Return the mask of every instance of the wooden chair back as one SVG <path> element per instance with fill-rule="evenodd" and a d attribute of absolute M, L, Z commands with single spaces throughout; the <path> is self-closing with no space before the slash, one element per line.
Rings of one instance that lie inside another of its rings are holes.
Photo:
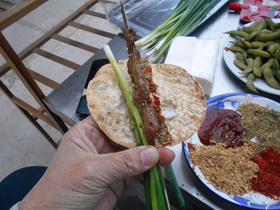
<path fill-rule="evenodd" d="M 40 119 L 64 134 L 68 129 L 62 119 L 53 113 L 44 102 L 45 95 L 36 82 L 37 81 L 53 89 L 54 89 L 60 84 L 38 73 L 34 70 L 28 69 L 22 61 L 32 53 L 38 54 L 50 60 L 57 62 L 74 70 L 78 69 L 80 65 L 39 48 L 50 39 L 54 39 L 88 51 L 95 54 L 99 49 L 57 34 L 67 26 L 70 26 L 106 37 L 112 39 L 115 35 L 115 34 L 97 29 L 75 22 L 74 20 L 83 14 L 91 15 L 100 18 L 106 19 L 105 15 L 93 11 L 88 9 L 97 3 L 97 0 L 90 0 L 83 5 L 37 40 L 20 52 L 16 53 L 2 33 L 3 30 L 36 8 L 43 4 L 47 0 L 23 0 L 23 1 L 11 7 L 4 12 L 0 14 L 0 52 L 7 62 L 0 67 L 0 78 L 11 69 L 16 73 L 19 78 L 36 101 L 40 107 L 36 108 L 32 106 L 28 103 L 15 96 L 5 85 L 1 80 L 0 83 L 0 88 L 5 94 L 14 104 L 33 124 L 56 149 L 58 147 L 58 143 L 52 139 L 37 121 L 37 119 Z"/>

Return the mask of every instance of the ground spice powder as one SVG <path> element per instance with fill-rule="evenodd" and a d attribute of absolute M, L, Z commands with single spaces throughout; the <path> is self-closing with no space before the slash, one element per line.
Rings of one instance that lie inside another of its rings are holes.
<path fill-rule="evenodd" d="M 268 109 L 257 104 L 251 103 L 244 103 L 238 107 L 237 111 L 241 113 L 242 118 L 241 123 L 243 127 L 243 141 L 251 141 L 251 139 L 256 138 L 254 144 L 252 145 L 255 152 L 259 152 L 265 149 L 276 145 L 280 145 L 280 112 L 273 110 Z"/>
<path fill-rule="evenodd" d="M 234 148 L 227 148 L 223 143 L 219 143 L 211 146 L 202 146 L 195 144 L 188 144 L 189 152 L 189 156 L 194 168 L 197 165 L 204 176 L 204 178 L 210 182 L 214 187 L 223 192 L 232 195 L 243 195 L 251 191 L 251 182 L 252 178 L 256 177 L 256 174 L 259 169 L 258 165 L 250 160 L 252 153 L 251 147 L 246 144 L 242 146 Z"/>
<path fill-rule="evenodd" d="M 250 159 L 254 162 L 257 163 L 260 169 L 257 173 L 257 177 L 252 179 L 252 188 L 253 190 L 273 199 L 278 200 L 280 199 L 280 155 L 279 148 L 278 148 L 274 146 L 262 151 L 256 156 Z"/>

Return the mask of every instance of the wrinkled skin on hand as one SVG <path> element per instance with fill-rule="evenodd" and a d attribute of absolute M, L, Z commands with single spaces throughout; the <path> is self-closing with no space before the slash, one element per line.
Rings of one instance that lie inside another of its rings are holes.
<path fill-rule="evenodd" d="M 149 146 L 138 147 L 125 150 L 110 140 L 100 129 L 91 116 L 77 124 L 66 133 L 62 140 L 58 150 L 54 158 L 43 177 L 41 179 L 23 200 L 20 204 L 20 210 L 31 209 L 103 209 L 113 209 L 119 197 L 123 191 L 126 185 L 130 184 L 134 180 L 136 176 L 148 170 L 160 160 L 162 164 L 169 164 L 173 160 L 175 156 L 173 152 L 165 148 L 158 150 L 155 147 Z"/>

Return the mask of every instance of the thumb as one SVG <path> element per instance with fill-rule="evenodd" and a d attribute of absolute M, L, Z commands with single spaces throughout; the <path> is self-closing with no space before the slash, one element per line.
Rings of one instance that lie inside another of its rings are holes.
<path fill-rule="evenodd" d="M 139 147 L 132 148 L 121 152 L 109 154 L 106 154 L 107 158 L 102 158 L 102 175 L 105 180 L 102 180 L 108 184 L 113 182 L 113 181 L 127 177 L 134 176 L 141 174 L 156 165 L 160 158 L 159 151 L 153 146 L 141 146 Z"/>

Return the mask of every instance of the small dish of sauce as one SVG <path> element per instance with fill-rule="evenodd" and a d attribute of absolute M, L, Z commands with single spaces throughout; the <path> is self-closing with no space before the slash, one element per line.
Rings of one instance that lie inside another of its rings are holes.
<path fill-rule="evenodd" d="M 243 128 L 241 124 L 241 115 L 234 110 L 215 108 L 213 108 L 207 111 L 205 119 L 198 131 L 198 136 L 202 144 L 207 145 L 212 145 L 220 142 L 224 143 L 228 147 L 234 147 L 239 146 L 243 144 L 242 137 Z"/>

